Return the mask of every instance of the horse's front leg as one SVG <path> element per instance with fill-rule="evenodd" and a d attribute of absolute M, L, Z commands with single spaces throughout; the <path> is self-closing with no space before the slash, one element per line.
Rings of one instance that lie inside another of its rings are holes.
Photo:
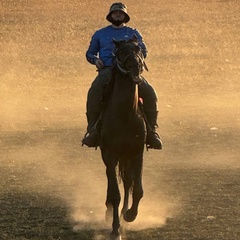
<path fill-rule="evenodd" d="M 119 229 L 120 225 L 119 214 L 120 192 L 119 190 L 117 177 L 116 174 L 116 165 L 112 165 L 108 166 L 107 164 L 106 173 L 108 181 L 107 196 L 106 205 L 108 209 L 106 210 L 112 212 L 113 221 L 112 222 L 112 231 L 111 235 L 115 236 L 119 236 Z"/>
<path fill-rule="evenodd" d="M 137 216 L 138 212 L 138 208 L 139 204 L 140 201 L 143 196 L 143 191 L 142 184 L 140 179 L 136 179 L 134 182 L 133 192 L 132 194 L 133 202 L 131 208 L 126 211 L 124 219 L 128 222 L 131 222 L 135 220 Z"/>

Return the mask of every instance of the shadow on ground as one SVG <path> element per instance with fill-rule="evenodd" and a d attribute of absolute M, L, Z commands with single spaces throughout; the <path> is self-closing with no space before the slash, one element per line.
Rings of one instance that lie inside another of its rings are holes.
<path fill-rule="evenodd" d="M 59 199 L 44 195 L 31 193 L 12 192 L 4 194 L 0 197 L 1 211 L 0 221 L 1 239 L 11 240 L 18 239 L 74 239 L 91 239 L 93 234 L 93 230 L 83 230 L 80 232 L 74 232 L 71 223 L 67 207 L 64 202 Z"/>

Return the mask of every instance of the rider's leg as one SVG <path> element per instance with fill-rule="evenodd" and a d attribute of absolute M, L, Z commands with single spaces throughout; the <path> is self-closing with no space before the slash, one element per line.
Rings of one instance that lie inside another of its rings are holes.
<path fill-rule="evenodd" d="M 97 127 L 94 127 L 96 122 L 99 118 L 101 109 L 101 90 L 100 77 L 100 73 L 95 79 L 90 87 L 87 95 L 87 99 L 86 108 L 87 112 L 86 113 L 88 126 L 87 127 L 87 132 L 84 137 L 82 141 L 83 144 L 88 146 L 89 147 L 97 147 L 98 145 L 98 134 Z"/>
<path fill-rule="evenodd" d="M 97 127 L 96 124 L 99 118 L 101 111 L 102 90 L 109 82 L 111 78 L 111 72 L 112 74 L 111 68 L 105 68 L 101 70 L 100 70 L 98 75 L 94 81 L 93 82 L 88 92 L 87 98 L 87 102 L 86 106 L 87 110 L 86 116 L 87 114 L 87 123 L 88 121 L 87 133 L 83 139 L 81 142 L 89 147 L 97 147 L 98 145 L 99 136 L 99 132 Z"/>
<path fill-rule="evenodd" d="M 157 100 L 157 95 L 155 91 L 151 85 L 144 79 L 139 85 L 139 94 L 143 99 L 143 106 L 144 110 L 148 123 L 150 127 L 151 128 L 147 129 L 147 134 L 146 143 L 148 148 L 161 149 L 162 147 L 162 142 L 159 136 L 156 131 L 157 126 L 158 127 L 157 121 L 158 111 Z"/>
<path fill-rule="evenodd" d="M 89 147 L 97 147 L 98 145 L 99 135 L 98 128 L 97 124 L 96 124 L 99 118 L 100 113 L 98 112 L 87 112 L 86 114 L 88 123 L 87 132 L 85 135 L 85 136 L 82 141 L 83 144 L 88 146 Z"/>

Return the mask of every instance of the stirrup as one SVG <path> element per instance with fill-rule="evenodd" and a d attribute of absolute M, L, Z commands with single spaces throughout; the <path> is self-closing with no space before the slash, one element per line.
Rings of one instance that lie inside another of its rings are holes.
<path fill-rule="evenodd" d="M 146 146 L 147 150 L 150 149 L 162 149 L 163 144 L 160 137 L 158 133 L 154 131 L 151 131 L 151 134 L 153 134 L 155 138 L 154 140 L 155 140 L 155 144 L 152 142 L 148 142 L 148 140 L 147 142 L 148 138 L 147 136 L 146 142 Z M 157 141 L 159 142 L 156 143 L 156 141 Z"/>
<path fill-rule="evenodd" d="M 84 138 L 82 140 L 82 146 L 87 145 L 85 146 L 91 147 L 95 147 L 96 150 L 99 145 L 100 135 L 100 130 L 98 129 L 98 125 L 100 121 L 102 116 L 102 112 L 100 112 L 100 114 L 97 120 L 92 128 L 88 131 L 87 132 L 84 136 Z"/>
<path fill-rule="evenodd" d="M 87 145 L 85 146 L 91 147 L 95 147 L 96 150 L 99 144 L 99 134 L 96 129 L 95 127 L 94 129 L 92 129 L 85 134 L 83 139 L 82 142 L 82 146 Z"/>

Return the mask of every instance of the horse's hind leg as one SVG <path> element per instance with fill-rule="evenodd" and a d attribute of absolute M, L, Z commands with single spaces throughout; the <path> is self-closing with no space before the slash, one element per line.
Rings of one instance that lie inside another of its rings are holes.
<path fill-rule="evenodd" d="M 123 181 L 124 187 L 124 198 L 123 207 L 121 213 L 121 214 L 123 217 L 128 209 L 129 205 L 129 196 L 130 188 L 132 187 L 133 181 L 133 174 L 132 170 L 129 166 L 125 166 L 124 173 Z"/>
<path fill-rule="evenodd" d="M 133 198 L 132 204 L 131 208 L 127 210 L 124 216 L 124 218 L 127 222 L 131 222 L 134 221 L 137 216 L 138 212 L 138 206 L 140 201 L 143 196 L 142 179 L 142 161 L 140 162 L 138 162 L 138 164 L 134 172 L 134 178 L 132 198 Z"/>
<path fill-rule="evenodd" d="M 131 185 L 132 184 L 128 182 L 130 181 L 124 181 L 124 198 L 123 207 L 121 213 L 123 215 L 123 217 L 128 209 L 129 197 L 129 193 Z"/>

